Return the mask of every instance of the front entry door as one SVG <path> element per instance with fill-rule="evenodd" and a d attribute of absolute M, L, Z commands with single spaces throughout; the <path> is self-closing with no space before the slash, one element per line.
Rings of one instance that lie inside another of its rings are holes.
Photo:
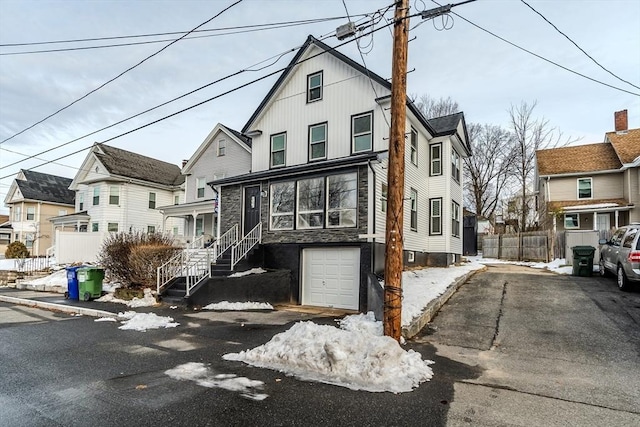
<path fill-rule="evenodd" d="M 244 187 L 244 207 L 243 230 L 243 236 L 250 232 L 260 221 L 260 186 Z"/>

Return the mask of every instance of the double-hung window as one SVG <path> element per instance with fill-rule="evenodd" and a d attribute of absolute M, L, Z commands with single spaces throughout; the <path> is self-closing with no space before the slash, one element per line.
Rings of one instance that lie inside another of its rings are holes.
<path fill-rule="evenodd" d="M 92 232 L 98 232 L 99 230 L 99 223 L 97 222 L 92 222 L 91 224 L 91 228 Z"/>
<path fill-rule="evenodd" d="M 442 235 L 442 198 L 435 198 L 430 200 L 430 235 Z"/>
<path fill-rule="evenodd" d="M 286 141 L 286 133 L 279 133 L 271 136 L 271 143 L 270 166 L 273 168 L 283 166 L 285 165 Z"/>
<path fill-rule="evenodd" d="M 149 195 L 148 205 L 149 209 L 155 209 L 156 207 L 156 193 L 152 192 L 150 192 Z"/>
<path fill-rule="evenodd" d="M 205 194 L 205 177 L 201 177 L 196 179 L 196 189 L 197 187 L 196 193 L 196 197 L 199 198 L 204 198 Z"/>
<path fill-rule="evenodd" d="M 349 173 L 347 174 L 332 175 L 327 177 L 328 184 L 327 197 L 328 202 L 327 217 L 327 227 L 331 228 L 342 227 L 356 227 L 357 195 L 357 173 Z"/>
<path fill-rule="evenodd" d="M 382 183 L 381 194 L 381 211 L 383 212 L 387 212 L 388 191 L 388 186 L 386 183 Z"/>
<path fill-rule="evenodd" d="M 357 153 L 372 150 L 372 143 L 373 139 L 372 137 L 373 121 L 372 112 L 352 116 L 352 152 Z"/>
<path fill-rule="evenodd" d="M 27 221 L 31 221 L 35 220 L 35 207 L 27 207 L 27 212 L 26 219 Z"/>
<path fill-rule="evenodd" d="M 457 237 L 461 236 L 460 235 L 460 206 L 457 202 L 452 202 L 452 236 Z"/>
<path fill-rule="evenodd" d="M 577 181 L 578 199 L 592 199 L 592 178 L 579 178 Z"/>
<path fill-rule="evenodd" d="M 119 186 L 110 186 L 109 189 L 109 205 L 119 205 Z"/>
<path fill-rule="evenodd" d="M 294 215 L 295 193 L 295 183 L 293 182 L 284 182 L 272 184 L 270 188 L 271 196 L 270 210 L 271 212 L 271 221 L 270 228 L 273 230 L 292 230 L 294 223 L 293 219 Z"/>
<path fill-rule="evenodd" d="M 16 222 L 20 222 L 22 219 L 22 210 L 20 206 L 15 206 L 14 209 L 14 221 Z"/>
<path fill-rule="evenodd" d="M 79 193 L 78 195 L 79 211 L 83 211 L 84 209 L 84 193 Z"/>
<path fill-rule="evenodd" d="M 452 148 L 451 152 L 452 174 L 453 179 L 457 182 L 459 183 L 460 181 L 460 157 L 456 150 Z"/>
<path fill-rule="evenodd" d="M 327 140 L 327 123 L 321 123 L 323 124 L 313 125 L 309 127 L 309 161 L 313 160 L 326 159 L 327 155 L 327 148 L 326 144 Z"/>
<path fill-rule="evenodd" d="M 217 156 L 224 156 L 226 153 L 226 140 L 224 139 L 220 139 L 219 141 L 218 139 Z"/>
<path fill-rule="evenodd" d="M 418 164 L 418 135 L 417 131 L 413 128 L 411 128 L 410 139 L 410 157 L 411 163 L 417 166 Z"/>
<path fill-rule="evenodd" d="M 97 186 L 93 188 L 93 198 L 92 202 L 93 206 L 98 206 L 100 203 L 100 188 Z"/>
<path fill-rule="evenodd" d="M 311 102 L 321 100 L 323 95 L 323 73 L 324 72 L 321 71 L 308 75 L 307 80 L 307 103 Z"/>
<path fill-rule="evenodd" d="M 155 227 L 156 226 L 147 226 L 147 233 L 150 234 L 154 234 L 156 232 Z"/>
<path fill-rule="evenodd" d="M 410 217 L 410 226 L 412 231 L 417 231 L 417 191 L 411 187 L 410 192 L 410 206 L 411 210 Z"/>
<path fill-rule="evenodd" d="M 110 232 L 118 232 L 118 223 L 108 223 L 107 226 L 107 231 Z"/>
<path fill-rule="evenodd" d="M 430 146 L 430 175 L 433 176 L 442 175 L 442 144 L 434 144 Z"/>
<path fill-rule="evenodd" d="M 297 181 L 297 229 L 316 228 L 322 228 L 324 224 L 324 205 L 325 201 L 324 182 L 324 178 L 311 178 Z"/>

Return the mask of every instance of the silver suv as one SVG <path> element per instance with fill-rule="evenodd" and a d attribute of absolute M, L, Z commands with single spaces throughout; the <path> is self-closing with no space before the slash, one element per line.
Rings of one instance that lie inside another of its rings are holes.
<path fill-rule="evenodd" d="M 618 287 L 622 290 L 630 290 L 631 286 L 631 282 L 640 282 L 640 223 L 633 223 L 617 229 L 609 241 L 605 240 L 600 240 L 600 255 L 599 268 L 601 276 L 605 276 L 610 272 L 616 274 Z"/>

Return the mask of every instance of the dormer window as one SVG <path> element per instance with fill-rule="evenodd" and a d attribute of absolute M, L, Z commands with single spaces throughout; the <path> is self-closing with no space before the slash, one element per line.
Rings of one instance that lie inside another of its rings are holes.
<path fill-rule="evenodd" d="M 578 199 L 592 199 L 592 178 L 579 178 L 577 182 Z"/>
<path fill-rule="evenodd" d="M 321 71 L 308 75 L 307 80 L 307 103 L 317 101 L 322 99 L 323 92 L 322 88 L 323 82 L 323 72 Z"/>

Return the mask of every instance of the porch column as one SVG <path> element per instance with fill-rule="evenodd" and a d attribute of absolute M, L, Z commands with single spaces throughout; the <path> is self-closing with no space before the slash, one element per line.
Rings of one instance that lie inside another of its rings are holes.
<path fill-rule="evenodd" d="M 619 211 L 617 210 L 614 211 L 615 223 L 615 227 L 616 229 L 619 228 Z"/>
<path fill-rule="evenodd" d="M 593 230 L 596 231 L 597 231 L 597 214 L 598 216 L 597 212 L 594 211 L 593 216 Z"/>
<path fill-rule="evenodd" d="M 195 210 L 192 212 L 193 224 L 193 231 L 192 233 L 193 239 L 194 241 L 197 236 L 196 237 L 196 232 L 197 228 L 196 221 L 198 214 Z"/>

